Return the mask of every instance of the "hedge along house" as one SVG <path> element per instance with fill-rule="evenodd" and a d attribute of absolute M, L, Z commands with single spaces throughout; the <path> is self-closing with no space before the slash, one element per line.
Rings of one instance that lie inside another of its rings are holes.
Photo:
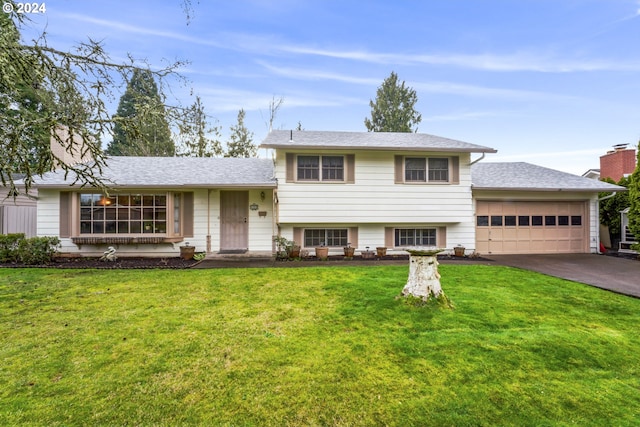
<path fill-rule="evenodd" d="M 403 133 L 272 131 L 260 147 L 275 150 L 275 174 L 278 181 L 277 199 L 279 233 L 308 249 L 325 244 L 333 253 L 341 253 L 343 247 L 349 244 L 361 250 L 385 247 L 391 254 L 395 251 L 403 253 L 405 248 L 419 246 L 450 248 L 460 244 L 472 251 L 475 245 L 475 226 L 471 187 L 471 153 L 494 153 L 495 149 L 426 134 Z"/>
<path fill-rule="evenodd" d="M 38 235 L 60 236 L 62 253 L 91 256 L 99 255 L 109 246 L 117 247 L 118 255 L 153 256 L 177 256 L 179 247 L 188 243 L 198 251 L 215 252 L 243 252 L 247 250 L 271 254 L 274 225 L 273 195 L 276 184 L 273 174 L 273 161 L 268 159 L 202 158 L 113 157 L 108 159 L 101 177 L 109 184 L 110 190 L 108 195 L 92 189 L 71 185 L 75 177 L 65 178 L 62 172 L 48 173 L 38 181 Z"/>

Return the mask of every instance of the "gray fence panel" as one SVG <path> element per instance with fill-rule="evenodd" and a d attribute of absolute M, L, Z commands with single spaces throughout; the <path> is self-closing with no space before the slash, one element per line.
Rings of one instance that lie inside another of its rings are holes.
<path fill-rule="evenodd" d="M 35 237 L 37 234 L 37 208 L 34 206 L 0 206 L 0 234 L 24 233 L 26 237 Z"/>

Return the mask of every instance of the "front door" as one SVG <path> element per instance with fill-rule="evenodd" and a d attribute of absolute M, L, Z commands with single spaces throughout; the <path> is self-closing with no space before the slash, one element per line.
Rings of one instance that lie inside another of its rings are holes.
<path fill-rule="evenodd" d="M 246 251 L 248 248 L 248 202 L 249 200 L 248 191 L 221 191 L 220 196 L 221 200 L 220 215 L 220 227 L 221 225 L 220 236 L 221 240 L 220 247 L 221 251 Z"/>

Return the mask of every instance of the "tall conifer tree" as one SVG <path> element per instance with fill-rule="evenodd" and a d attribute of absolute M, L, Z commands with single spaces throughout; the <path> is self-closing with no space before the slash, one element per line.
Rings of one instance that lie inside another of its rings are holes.
<path fill-rule="evenodd" d="M 372 99 L 370 102 L 371 112 L 371 118 L 365 118 L 364 122 L 368 131 L 379 132 L 417 132 L 417 125 L 421 122 L 422 118 L 421 114 L 414 109 L 417 102 L 417 95 L 415 90 L 406 86 L 403 80 L 400 84 L 396 72 L 391 72 L 391 75 L 383 81 L 382 85 L 378 88 L 375 103 Z"/>
<path fill-rule="evenodd" d="M 106 151 L 108 155 L 119 156 L 146 156 L 151 157 L 174 156 L 176 152 L 175 145 L 171 138 L 171 134 L 167 119 L 164 105 L 161 99 L 152 73 L 148 70 L 136 69 L 133 74 L 121 99 L 115 117 L 114 136 Z"/>
<path fill-rule="evenodd" d="M 236 126 L 231 126 L 231 131 L 230 140 L 227 145 L 227 152 L 225 157 L 241 157 L 248 158 L 257 156 L 257 148 L 253 143 L 253 133 L 247 129 L 244 123 L 245 112 L 242 108 L 238 114 Z"/>

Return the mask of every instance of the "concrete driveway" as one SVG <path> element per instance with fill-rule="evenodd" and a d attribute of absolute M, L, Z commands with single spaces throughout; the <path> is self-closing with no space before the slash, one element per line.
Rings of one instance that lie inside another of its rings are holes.
<path fill-rule="evenodd" d="M 542 255 L 489 255 L 485 257 L 494 261 L 498 264 L 530 270 L 557 277 L 586 284 L 619 293 L 640 298 L 640 261 L 594 254 L 546 254 Z"/>

